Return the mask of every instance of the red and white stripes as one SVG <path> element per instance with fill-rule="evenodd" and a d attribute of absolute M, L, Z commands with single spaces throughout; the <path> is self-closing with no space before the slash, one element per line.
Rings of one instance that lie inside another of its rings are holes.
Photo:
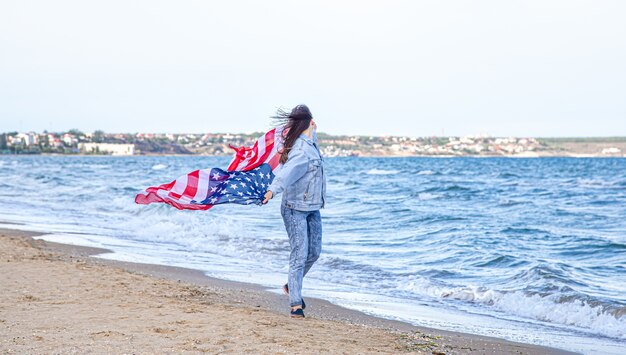
<path fill-rule="evenodd" d="M 236 155 L 230 164 L 228 168 L 229 171 L 247 171 L 255 168 L 264 163 L 268 163 L 273 170 L 278 166 L 280 155 L 279 151 L 282 149 L 282 127 L 278 127 L 273 129 L 266 133 L 257 140 L 252 147 L 234 147 L 230 144 L 229 146 L 236 151 Z"/>
<path fill-rule="evenodd" d="M 178 209 L 207 210 L 214 205 L 200 203 L 215 191 L 217 183 L 221 180 L 226 179 L 228 174 L 223 174 L 211 169 L 201 169 L 186 174 L 169 183 L 154 187 L 147 188 L 144 194 L 138 194 L 134 201 L 139 204 L 146 204 L 156 202 L 166 203 Z M 228 167 L 228 171 L 249 171 L 267 162 L 273 171 L 278 167 L 282 148 L 282 136 L 283 128 L 279 127 L 271 130 L 259 138 L 252 147 L 237 147 L 229 146 L 236 151 L 236 155 Z"/>

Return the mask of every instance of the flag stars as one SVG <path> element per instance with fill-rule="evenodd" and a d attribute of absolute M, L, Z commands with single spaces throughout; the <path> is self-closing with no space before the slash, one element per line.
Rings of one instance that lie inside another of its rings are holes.
<path fill-rule="evenodd" d="M 180 202 L 181 204 L 196 205 L 214 205 L 224 203 L 233 203 L 249 205 L 252 204 L 260 204 L 273 175 L 268 165 L 264 165 L 245 171 L 227 171 L 216 168 L 205 170 L 206 174 L 201 175 L 198 184 L 198 189 L 203 183 L 205 191 L 203 198 L 192 200 L 188 198 Z"/>

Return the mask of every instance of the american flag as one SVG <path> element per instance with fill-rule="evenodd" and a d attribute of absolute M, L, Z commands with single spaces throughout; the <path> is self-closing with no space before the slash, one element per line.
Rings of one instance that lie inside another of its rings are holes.
<path fill-rule="evenodd" d="M 279 164 L 282 128 L 274 128 L 259 138 L 252 147 L 230 147 L 236 151 L 236 155 L 230 164 L 227 171 L 217 168 L 196 170 L 180 177 L 169 183 L 154 187 L 147 188 L 144 193 L 137 194 L 134 201 L 138 204 L 146 204 L 159 202 L 168 204 L 178 209 L 201 210 L 207 210 L 215 205 L 225 203 L 248 204 L 261 204 L 265 193 L 274 176 L 272 172 Z"/>
<path fill-rule="evenodd" d="M 264 163 L 268 163 L 273 170 L 279 165 L 280 156 L 279 152 L 282 148 L 282 139 L 281 139 L 283 131 L 282 127 L 277 127 L 266 133 L 255 142 L 253 146 L 249 147 L 234 147 L 229 144 L 230 147 L 235 150 L 236 153 L 228 168 L 229 171 L 246 171 L 254 168 Z"/>

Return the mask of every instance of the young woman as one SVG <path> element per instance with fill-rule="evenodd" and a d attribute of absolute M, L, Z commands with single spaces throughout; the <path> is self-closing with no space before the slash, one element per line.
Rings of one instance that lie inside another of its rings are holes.
<path fill-rule="evenodd" d="M 290 255 L 288 283 L 282 287 L 285 292 L 289 294 L 291 309 L 291 317 L 303 319 L 305 306 L 301 293 L 303 279 L 319 256 L 321 251 L 322 235 L 322 227 L 320 209 L 324 207 L 326 194 L 326 182 L 321 154 L 317 146 L 315 132 L 316 126 L 309 108 L 304 105 L 298 105 L 288 114 L 280 110 L 276 118 L 285 125 L 283 136 L 283 149 L 280 161 L 283 168 L 277 171 L 273 181 L 269 186 L 263 202 L 264 205 L 277 194 L 283 193 L 281 208 L 281 212 L 290 243 Z"/>

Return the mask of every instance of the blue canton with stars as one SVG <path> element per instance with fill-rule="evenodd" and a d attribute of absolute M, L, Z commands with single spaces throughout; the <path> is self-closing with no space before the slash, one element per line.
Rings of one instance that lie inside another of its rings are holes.
<path fill-rule="evenodd" d="M 216 205 L 225 203 L 246 204 L 254 204 L 261 205 L 268 188 L 274 177 L 271 167 L 265 163 L 256 168 L 248 171 L 227 171 L 217 168 L 211 169 L 208 190 L 206 199 L 202 201 L 191 201 L 191 203 Z"/>

